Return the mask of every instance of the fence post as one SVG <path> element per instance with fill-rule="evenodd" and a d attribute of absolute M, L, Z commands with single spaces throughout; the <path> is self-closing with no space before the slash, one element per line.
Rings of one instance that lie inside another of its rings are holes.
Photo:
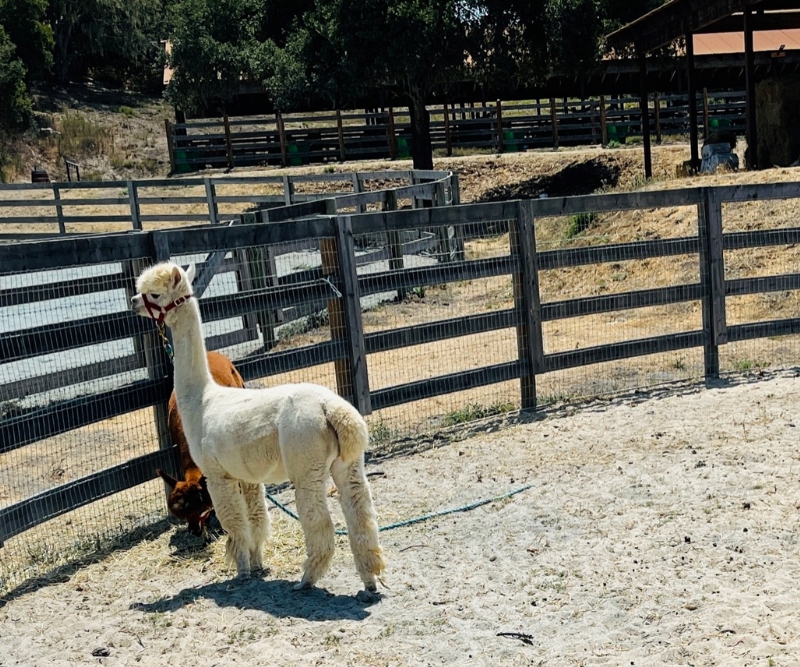
<path fill-rule="evenodd" d="M 504 143 L 502 119 L 502 110 L 501 101 L 499 98 L 496 102 L 496 123 L 497 139 L 498 153 L 504 153 Z"/>
<path fill-rule="evenodd" d="M 234 161 L 232 144 L 230 126 L 229 119 L 227 113 L 224 116 L 224 128 L 227 151 L 228 170 L 232 170 L 234 167 Z"/>
<path fill-rule="evenodd" d="M 389 254 L 389 270 L 402 270 L 404 267 L 404 262 L 402 246 L 402 231 L 390 230 L 387 233 L 387 238 Z M 387 190 L 383 208 L 384 212 L 397 210 L 397 194 L 396 190 Z M 397 289 L 397 301 L 404 301 L 407 292 L 402 288 Z"/>
<path fill-rule="evenodd" d="M 170 167 L 170 173 L 172 174 L 176 173 L 174 138 L 172 131 L 172 125 L 169 119 L 165 119 L 165 129 Z"/>
<path fill-rule="evenodd" d="M 138 193 L 134 181 L 128 180 L 126 184 L 128 193 L 128 196 L 131 213 L 132 228 L 135 230 L 142 230 L 142 225 L 140 215 L 140 208 L 138 198 Z"/>
<path fill-rule="evenodd" d="M 707 88 L 704 87 L 702 91 L 703 117 L 703 133 L 704 139 L 707 139 L 709 135 L 709 109 Z"/>
<path fill-rule="evenodd" d="M 283 167 L 288 166 L 288 154 L 287 141 L 284 122 L 281 114 L 278 110 L 276 113 L 276 121 L 278 129 L 281 152 L 281 162 Z"/>
<path fill-rule="evenodd" d="M 353 193 L 358 194 L 362 192 L 361 183 L 357 172 L 353 172 L 352 175 Z M 357 213 L 364 213 L 364 204 L 357 204 L 355 207 Z"/>
<path fill-rule="evenodd" d="M 395 132 L 395 126 L 393 108 L 391 105 L 388 109 L 388 114 L 387 133 L 389 152 L 391 160 L 396 160 L 398 156 L 396 135 Z"/>
<path fill-rule="evenodd" d="M 460 191 L 459 176 L 457 172 L 452 172 L 450 177 L 451 185 L 451 193 L 452 205 L 461 205 L 460 195 Z"/>
<path fill-rule="evenodd" d="M 255 289 L 262 289 L 278 286 L 278 276 L 274 246 L 244 248 L 233 252 L 234 259 L 239 267 L 237 273 L 237 288 L 241 291 L 247 291 Z M 256 337 L 259 328 L 262 336 L 264 350 L 269 351 L 274 347 L 277 341 L 275 330 L 279 323 L 283 321 L 283 309 L 273 309 L 247 313 L 243 317 L 244 327 Z M 255 214 L 244 214 L 245 216 L 252 215 L 255 219 Z"/>
<path fill-rule="evenodd" d="M 556 103 L 555 98 L 551 98 L 550 102 L 551 104 L 551 117 L 553 137 L 553 148 L 554 150 L 558 149 L 559 145 L 558 130 L 558 125 Z"/>
<path fill-rule="evenodd" d="M 63 206 L 59 203 L 61 199 L 60 196 L 60 189 L 57 184 L 53 184 L 52 186 L 56 212 L 60 234 L 64 234 L 66 233 L 64 217 L 63 212 Z"/>
<path fill-rule="evenodd" d="M 714 188 L 703 188 L 703 201 L 698 206 L 698 228 L 700 240 L 700 276 L 704 294 L 702 305 L 703 327 L 706 339 L 704 347 L 705 375 L 707 379 L 719 377 L 719 345 L 727 343 L 727 332 L 725 294 L 725 283 L 722 214 L 721 199 Z"/>
<path fill-rule="evenodd" d="M 450 126 L 449 113 L 449 106 L 447 102 L 444 102 L 443 107 L 446 151 L 447 157 L 452 156 L 452 147 Z"/>
<path fill-rule="evenodd" d="M 656 143 L 660 145 L 662 142 L 662 134 L 660 118 L 660 97 L 658 92 L 654 92 L 654 115 L 655 125 L 656 139 Z"/>
<path fill-rule="evenodd" d="M 599 109 L 600 115 L 601 143 L 602 146 L 607 146 L 608 142 L 608 135 L 606 111 L 605 95 L 600 95 Z"/>
<path fill-rule="evenodd" d="M 148 378 L 152 380 L 171 378 L 173 373 L 172 365 L 167 357 L 155 328 L 151 332 L 136 336 L 132 340 L 135 354 L 139 357 L 139 364 L 147 370 Z M 126 276 L 126 285 L 125 290 L 128 304 L 136 292 L 135 283 L 140 273 L 150 264 L 168 260 L 170 256 L 168 238 L 164 232 L 151 232 L 152 249 L 150 257 L 122 262 L 123 270 Z M 168 406 L 166 400 L 153 406 L 153 415 L 159 446 L 163 450 L 172 448 L 173 444 L 168 430 Z M 170 489 L 165 483 L 165 497 L 169 497 Z M 171 342 L 171 332 L 167 331 L 168 338 Z M 177 453 L 175 458 L 177 463 Z"/>
<path fill-rule="evenodd" d="M 207 205 L 209 213 L 209 222 L 213 225 L 217 224 L 218 220 L 218 213 L 217 209 L 215 185 L 211 181 L 209 177 L 204 177 Z"/>
<path fill-rule="evenodd" d="M 294 204 L 294 184 L 289 175 L 283 175 L 283 191 L 285 203 L 288 206 Z"/>
<path fill-rule="evenodd" d="M 347 350 L 345 359 L 336 359 L 334 363 L 338 394 L 350 398 L 354 406 L 365 416 L 371 413 L 371 398 L 369 388 L 361 309 L 356 266 L 354 244 L 350 216 L 336 216 L 336 238 L 320 239 L 323 276 L 341 276 L 342 292 L 341 297 L 332 298 L 327 302 L 332 341 L 340 340 L 344 342 Z"/>
<path fill-rule="evenodd" d="M 535 240 L 534 221 L 531 201 L 520 201 L 517 205 L 517 218 L 510 223 L 510 235 L 511 253 L 518 258 L 519 269 L 513 274 L 513 286 L 515 306 L 519 314 L 518 323 L 516 328 L 519 358 L 521 366 L 520 386 L 522 410 L 535 409 L 537 404 L 536 389 L 536 374 L 544 372 L 544 359 L 538 273 L 538 262 Z"/>
<path fill-rule="evenodd" d="M 341 110 L 337 108 L 336 111 L 336 115 L 338 135 L 339 146 L 340 156 L 340 161 L 345 163 L 346 159 L 345 142 L 343 128 L 343 123 L 341 114 Z"/>

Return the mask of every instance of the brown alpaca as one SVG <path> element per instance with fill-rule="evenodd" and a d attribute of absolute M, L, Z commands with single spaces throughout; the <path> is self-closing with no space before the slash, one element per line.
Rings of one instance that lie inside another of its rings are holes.
<path fill-rule="evenodd" d="M 178 447 L 181 468 L 184 475 L 184 481 L 179 481 L 160 469 L 156 470 L 157 474 L 168 484 L 171 490 L 168 500 L 168 508 L 171 514 L 177 518 L 187 521 L 189 532 L 197 536 L 204 536 L 206 532 L 206 522 L 213 509 L 212 501 L 207 489 L 205 478 L 191 457 L 178 410 L 175 392 L 173 391 L 168 402 L 168 426 L 172 441 Z M 218 385 L 241 388 L 245 385 L 242 377 L 228 358 L 217 352 L 207 352 L 207 357 L 212 377 Z"/>

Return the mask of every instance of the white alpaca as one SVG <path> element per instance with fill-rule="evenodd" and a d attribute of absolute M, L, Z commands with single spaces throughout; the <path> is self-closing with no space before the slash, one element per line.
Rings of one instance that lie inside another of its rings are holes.
<path fill-rule="evenodd" d="M 295 488 L 297 508 L 304 533 L 307 553 L 302 580 L 294 588 L 313 586 L 328 569 L 334 550 L 334 528 L 327 505 L 326 486 L 330 474 L 338 490 L 357 570 L 368 591 L 377 590 L 376 580 L 385 567 L 369 485 L 364 472 L 364 452 L 369 440 L 366 421 L 352 405 L 329 389 L 315 384 L 286 384 L 264 389 L 240 389 L 220 386 L 213 381 L 209 371 L 197 299 L 192 298 L 193 265 L 186 271 L 167 261 L 144 271 L 137 281 L 138 294 L 131 299 L 135 312 L 168 325 L 174 334 L 174 378 L 177 403 L 192 458 L 204 473 L 216 513 L 228 536 L 226 557 L 235 563 L 239 576 L 248 577 L 252 569 L 262 569 L 262 548 L 270 532 L 263 485 L 291 481 Z"/>

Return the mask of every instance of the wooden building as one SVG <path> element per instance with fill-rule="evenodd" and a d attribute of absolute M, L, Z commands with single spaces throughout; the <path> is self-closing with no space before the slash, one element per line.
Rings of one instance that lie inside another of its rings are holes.
<path fill-rule="evenodd" d="M 744 71 L 747 102 L 747 148 L 745 159 L 748 170 L 759 168 L 756 80 L 757 70 L 754 34 L 759 33 L 800 29 L 800 0 L 673 0 L 607 36 L 609 44 L 616 49 L 634 48 L 638 61 L 640 85 L 640 102 L 643 127 L 649 127 L 648 92 L 648 54 L 671 44 L 682 43 L 684 47 L 686 75 L 690 104 L 691 163 L 694 168 L 699 166 L 696 93 L 697 87 L 695 53 L 699 41 L 707 40 L 709 35 L 741 35 L 741 66 Z M 652 176 L 651 146 L 649 132 L 643 132 L 646 177 Z M 781 61 L 787 52 L 785 47 L 769 51 L 768 59 Z"/>

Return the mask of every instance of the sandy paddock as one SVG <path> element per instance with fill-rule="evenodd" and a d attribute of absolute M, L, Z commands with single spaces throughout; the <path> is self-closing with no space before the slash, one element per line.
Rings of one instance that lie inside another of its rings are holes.
<path fill-rule="evenodd" d="M 12 596 L 0 609 L 0 665 L 385 665 L 795 665 L 800 654 L 800 561 L 798 557 L 800 482 L 797 439 L 800 416 L 800 376 L 785 371 L 768 378 L 745 378 L 710 388 L 687 386 L 550 411 L 536 418 L 478 425 L 466 439 L 378 458 L 368 465 L 382 524 L 504 493 L 529 482 L 534 488 L 501 502 L 383 533 L 390 569 L 381 601 L 363 601 L 345 538 L 340 538 L 332 570 L 312 592 L 292 592 L 303 558 L 298 524 L 273 509 L 272 571 L 266 577 L 238 583 L 220 561 L 224 539 L 200 549 L 178 527 L 162 527 L 149 538 L 73 571 L 61 581 Z"/>

